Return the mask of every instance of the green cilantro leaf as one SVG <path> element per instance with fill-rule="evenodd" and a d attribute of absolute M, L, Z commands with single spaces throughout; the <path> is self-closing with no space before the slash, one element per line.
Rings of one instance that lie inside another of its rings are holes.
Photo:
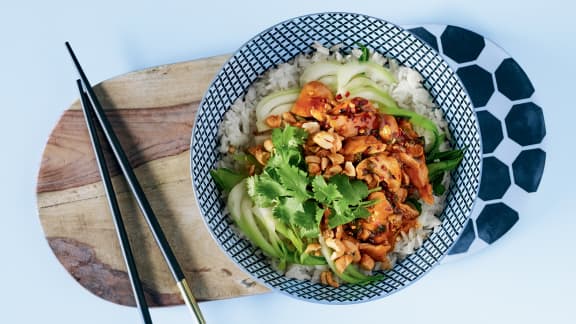
<path fill-rule="evenodd" d="M 367 208 L 363 207 L 358 207 L 353 210 L 353 215 L 354 219 L 362 218 L 363 219 L 368 218 L 370 215 L 370 213 Z"/>
<path fill-rule="evenodd" d="M 336 175 L 330 178 L 329 183 L 336 185 L 338 190 L 342 195 L 345 200 L 351 205 L 356 205 L 363 199 L 368 195 L 368 188 L 366 184 L 362 181 L 356 180 L 350 181 L 349 177 L 344 175 Z"/>
<path fill-rule="evenodd" d="M 282 129 L 278 128 L 273 129 L 271 138 L 275 151 L 275 158 L 268 162 L 268 165 L 277 166 L 284 164 L 297 165 L 301 162 L 302 157 L 301 152 L 301 147 L 309 134 L 304 129 L 288 125 Z"/>
<path fill-rule="evenodd" d="M 374 203 L 371 201 L 362 201 L 367 197 L 370 192 L 364 182 L 356 180 L 350 181 L 349 177 L 342 175 L 335 175 L 326 182 L 322 176 L 316 176 L 312 181 L 312 186 L 314 194 L 314 199 L 323 204 L 331 211 L 328 221 L 329 228 L 332 228 L 352 221 L 355 219 L 368 217 L 370 213 L 365 207 Z"/>
<path fill-rule="evenodd" d="M 285 188 L 279 183 L 273 179 L 268 175 L 265 172 L 260 175 L 256 175 L 248 178 L 247 183 L 248 193 L 256 204 L 261 207 L 270 207 L 275 205 L 278 201 L 279 197 L 286 196 L 287 192 Z"/>
<path fill-rule="evenodd" d="M 314 199 L 323 204 L 331 204 L 333 201 L 338 200 L 343 198 L 342 194 L 338 190 L 337 186 L 333 184 L 328 184 L 322 176 L 317 175 L 313 178 L 312 183 L 312 189 L 314 193 Z"/>
<path fill-rule="evenodd" d="M 283 221 L 287 224 L 294 224 L 298 218 L 297 213 L 303 213 L 304 211 L 302 205 L 299 201 L 292 197 L 282 197 L 278 199 L 278 204 L 274 207 L 273 212 L 274 216 Z"/>
<path fill-rule="evenodd" d="M 285 164 L 280 166 L 276 170 L 280 181 L 287 191 L 299 201 L 303 202 L 310 198 L 307 188 L 308 184 L 308 178 L 307 173 L 297 167 Z"/>
<path fill-rule="evenodd" d="M 303 237 L 317 237 L 319 234 L 319 224 L 323 213 L 323 209 L 319 207 L 314 201 L 308 199 L 303 205 L 303 212 L 297 212 L 295 216 L 294 223 L 300 227 L 300 235 Z"/>
<path fill-rule="evenodd" d="M 332 202 L 332 208 L 334 216 L 337 216 L 346 218 L 350 217 L 352 212 L 349 205 L 347 201 L 343 200 L 337 200 Z M 334 218 L 336 217 L 332 217 L 330 218 Z"/>
<path fill-rule="evenodd" d="M 272 141 L 275 148 L 280 149 L 284 149 L 288 148 L 295 149 L 299 149 L 304 142 L 307 138 L 308 134 L 304 129 L 288 125 L 283 128 L 277 128 L 273 129 L 272 134 Z"/>

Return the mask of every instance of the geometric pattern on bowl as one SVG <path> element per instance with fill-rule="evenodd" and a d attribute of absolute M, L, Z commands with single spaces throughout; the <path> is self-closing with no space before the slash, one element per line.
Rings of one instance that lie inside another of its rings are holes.
<path fill-rule="evenodd" d="M 363 302 L 383 297 L 407 286 L 420 278 L 444 257 L 462 232 L 468 220 L 479 188 L 481 161 L 480 135 L 473 107 L 462 84 L 444 59 L 433 49 L 409 32 L 395 25 L 377 18 L 351 13 L 324 13 L 299 17 L 282 22 L 262 32 L 243 45 L 226 63 L 210 85 L 199 107 L 192 136 L 191 153 L 191 170 L 195 195 L 201 213 L 210 232 L 223 251 L 238 265 L 259 282 L 272 289 L 303 300 L 323 303 L 342 304 Z M 221 195 L 209 173 L 220 157 L 217 150 L 217 131 L 223 116 L 233 102 L 243 96 L 249 86 L 268 69 L 293 58 L 298 54 L 311 52 L 311 45 L 315 40 L 327 46 L 342 44 L 345 51 L 362 44 L 419 71 L 425 79 L 424 85 L 429 89 L 435 101 L 444 111 L 456 147 L 467 148 L 462 162 L 452 175 L 453 181 L 448 193 L 447 206 L 441 216 L 442 223 L 416 252 L 400 262 L 380 281 L 365 285 L 346 285 L 336 288 L 315 283 L 288 278 L 273 270 L 263 255 L 247 241 L 239 237 L 232 228 Z"/>

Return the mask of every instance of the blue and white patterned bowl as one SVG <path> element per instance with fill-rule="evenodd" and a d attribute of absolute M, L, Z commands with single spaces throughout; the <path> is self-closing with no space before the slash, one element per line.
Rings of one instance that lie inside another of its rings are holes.
<path fill-rule="evenodd" d="M 212 82 L 199 106 L 192 137 L 191 154 L 191 169 L 196 200 L 205 221 L 212 235 L 224 252 L 239 266 L 261 283 L 272 289 L 303 300 L 334 304 L 342 304 L 363 302 L 386 296 L 416 281 L 440 261 L 448 252 L 463 230 L 477 195 L 480 180 L 481 154 L 480 134 L 472 104 L 463 86 L 455 73 L 435 50 L 407 31 L 395 25 L 377 18 L 351 13 L 323 13 L 299 17 L 285 21 L 262 32 L 247 42 L 230 58 Z M 234 101 L 243 96 L 250 85 L 267 70 L 300 54 L 312 52 L 311 45 L 315 40 L 327 46 L 342 44 L 344 50 L 362 44 L 419 71 L 435 101 L 444 112 L 456 147 L 466 148 L 464 159 L 452 176 L 453 181 L 448 194 L 447 205 L 441 216 L 442 223 L 416 252 L 400 262 L 391 270 L 387 271 L 384 280 L 365 285 L 343 285 L 339 288 L 288 278 L 276 272 L 248 241 L 240 238 L 231 227 L 231 220 L 224 211 L 225 206 L 220 193 L 209 173 L 219 159 L 217 132 L 224 115 Z"/>

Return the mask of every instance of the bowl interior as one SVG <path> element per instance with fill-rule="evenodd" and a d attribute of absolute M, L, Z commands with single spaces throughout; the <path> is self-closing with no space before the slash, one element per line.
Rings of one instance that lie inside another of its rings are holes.
<path fill-rule="evenodd" d="M 473 205 L 479 185 L 481 156 L 479 131 L 472 106 L 464 88 L 453 71 L 437 52 L 410 33 L 391 23 L 372 17 L 348 13 L 325 13 L 299 17 L 280 23 L 259 34 L 242 46 L 229 60 L 217 75 L 207 91 L 199 107 L 192 136 L 191 159 L 191 169 L 194 189 L 198 206 L 213 237 L 232 260 L 262 284 L 300 299 L 325 303 L 355 303 L 383 297 L 404 287 L 415 281 L 435 265 L 448 251 L 462 231 Z M 252 83 L 267 70 L 300 54 L 310 52 L 313 41 L 317 41 L 328 47 L 337 44 L 342 44 L 344 50 L 362 44 L 419 71 L 424 78 L 424 85 L 431 93 L 437 105 L 443 110 L 456 147 L 466 148 L 464 158 L 459 167 L 452 174 L 452 180 L 447 199 L 446 207 L 441 216 L 442 223 L 416 252 L 400 262 L 391 270 L 387 272 L 384 280 L 366 285 L 344 285 L 337 289 L 310 282 L 287 278 L 271 268 L 264 257 L 246 241 L 238 237 L 230 226 L 231 221 L 225 211 L 225 205 L 220 193 L 209 173 L 219 159 L 217 136 L 218 128 L 223 116 L 233 102 L 243 95 Z"/>

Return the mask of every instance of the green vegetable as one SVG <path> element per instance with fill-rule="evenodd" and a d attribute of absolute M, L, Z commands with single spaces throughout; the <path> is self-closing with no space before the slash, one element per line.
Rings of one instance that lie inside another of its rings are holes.
<path fill-rule="evenodd" d="M 461 159 L 463 156 L 463 150 L 461 150 L 455 149 L 457 150 L 453 150 L 441 152 L 433 152 L 433 154 L 430 154 L 427 158 L 430 162 L 439 161 L 445 161 L 450 160 Z"/>
<path fill-rule="evenodd" d="M 446 189 L 442 183 L 444 174 L 451 171 L 457 167 L 463 158 L 464 154 L 463 150 L 458 149 L 442 152 L 433 151 L 427 158 L 428 164 L 427 162 L 429 180 L 432 185 L 433 193 L 438 196 L 443 194 Z"/>
<path fill-rule="evenodd" d="M 303 128 L 288 126 L 282 129 L 277 128 L 273 130 L 271 138 L 274 148 L 274 152 L 267 164 L 270 168 L 274 168 L 283 165 L 302 166 L 299 164 L 303 163 L 301 148 L 308 136 L 308 134 Z"/>
<path fill-rule="evenodd" d="M 341 65 L 336 74 L 338 88 L 337 93 L 345 95 L 348 83 L 354 78 L 360 75 L 364 75 L 376 82 L 381 82 L 385 84 L 392 84 L 397 82 L 393 74 L 386 68 L 374 62 L 369 61 L 367 62 L 362 62 L 352 61 L 345 64 Z"/>
<path fill-rule="evenodd" d="M 345 269 L 344 274 L 346 277 L 348 282 L 352 282 L 356 284 L 367 284 L 371 282 L 379 281 L 383 279 L 385 275 L 377 274 L 367 275 L 359 270 L 357 266 L 352 264 Z"/>
<path fill-rule="evenodd" d="M 422 212 L 422 206 L 420 202 L 416 199 L 412 197 L 408 197 L 405 202 L 413 207 L 420 213 Z"/>
<path fill-rule="evenodd" d="M 232 188 L 238 184 L 241 181 L 247 177 L 247 175 L 236 172 L 227 168 L 218 168 L 220 169 L 211 170 L 210 173 L 212 177 L 216 183 L 218 187 L 228 193 L 232 190 Z"/>
<path fill-rule="evenodd" d="M 302 254 L 302 256 L 299 260 L 295 260 L 293 263 L 297 264 L 308 265 L 325 265 L 327 264 L 326 259 L 322 256 L 314 256 L 306 254 Z"/>
<path fill-rule="evenodd" d="M 438 178 L 437 180 L 432 183 L 432 190 L 434 195 L 438 196 L 443 195 L 446 189 L 445 187 L 441 182 L 442 178 Z"/>
<path fill-rule="evenodd" d="M 361 50 L 362 51 L 362 55 L 359 57 L 359 61 L 361 62 L 365 62 L 369 60 L 369 51 L 367 47 L 361 44 L 358 44 L 358 46 Z"/>
<path fill-rule="evenodd" d="M 462 150 L 451 150 L 453 151 L 443 152 L 441 155 L 437 153 L 438 162 L 434 162 L 427 164 L 428 168 L 429 178 L 431 182 L 440 177 L 446 172 L 455 169 L 461 161 L 464 154 Z"/>
<path fill-rule="evenodd" d="M 309 82 L 322 79 L 330 76 L 335 77 L 338 70 L 342 65 L 341 63 L 334 61 L 322 61 L 324 62 L 319 62 L 309 65 L 302 73 L 299 81 L 301 86 Z"/>
<path fill-rule="evenodd" d="M 246 183 L 246 180 L 241 180 L 230 192 L 227 203 L 230 214 L 235 223 L 246 237 L 255 245 L 258 247 L 267 255 L 281 260 L 286 258 L 281 247 L 282 242 L 278 242 L 273 238 L 267 238 L 258 225 L 252 211 L 253 204 L 247 195 L 245 187 Z"/>
<path fill-rule="evenodd" d="M 445 136 L 447 136 L 443 133 L 436 138 L 434 143 L 433 144 L 427 152 L 426 157 L 426 161 L 429 162 L 433 162 L 437 153 L 439 153 L 439 148 L 441 143 L 445 141 Z"/>

